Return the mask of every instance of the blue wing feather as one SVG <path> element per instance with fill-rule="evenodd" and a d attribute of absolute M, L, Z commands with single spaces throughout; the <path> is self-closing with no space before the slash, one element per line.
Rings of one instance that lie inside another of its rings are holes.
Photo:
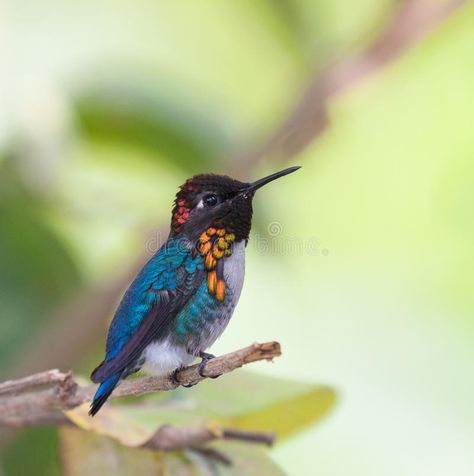
<path fill-rule="evenodd" d="M 121 377 L 122 373 L 118 373 L 111 376 L 105 380 L 99 387 L 93 399 L 89 412 L 90 415 L 93 416 L 97 413 L 104 404 L 112 392 L 119 381 Z"/>
<path fill-rule="evenodd" d="M 203 263 L 199 255 L 193 257 L 192 248 L 189 243 L 183 242 L 184 238 L 170 239 L 149 261 L 139 273 L 125 294 L 117 310 L 110 327 L 107 340 L 105 361 L 93 372 L 91 379 L 96 382 L 101 382 L 132 364 L 134 360 L 138 358 L 143 349 L 154 339 L 158 338 L 168 324 L 176 315 L 178 311 L 194 293 L 204 279 Z"/>

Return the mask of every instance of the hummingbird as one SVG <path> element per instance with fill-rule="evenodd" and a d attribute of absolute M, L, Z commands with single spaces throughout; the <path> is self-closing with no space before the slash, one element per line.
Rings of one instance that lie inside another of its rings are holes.
<path fill-rule="evenodd" d="M 91 373 L 91 381 L 100 384 L 90 406 L 89 414 L 93 416 L 98 412 L 121 380 L 141 370 L 152 375 L 167 375 L 178 384 L 178 371 L 200 357 L 199 372 L 204 377 L 205 365 L 214 356 L 206 351 L 224 331 L 229 322 L 240 296 L 244 279 L 245 248 L 249 239 L 252 215 L 252 202 L 255 192 L 263 186 L 300 168 L 296 165 L 251 183 L 242 182 L 223 175 L 203 174 L 193 176 L 180 187 L 174 202 L 168 239 L 143 267 L 125 293 L 115 313 L 107 334 L 105 360 Z"/>

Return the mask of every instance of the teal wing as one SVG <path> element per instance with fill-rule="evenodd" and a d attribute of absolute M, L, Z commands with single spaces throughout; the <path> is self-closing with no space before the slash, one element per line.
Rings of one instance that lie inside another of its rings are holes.
<path fill-rule="evenodd" d="M 125 294 L 118 308 L 110 327 L 107 339 L 106 356 L 104 360 L 92 373 L 91 378 L 94 382 L 101 382 L 133 365 L 147 346 L 162 335 L 180 310 L 194 294 L 205 278 L 204 266 L 201 256 L 193 254 L 192 249 L 181 239 L 175 239 L 167 242 L 150 260 L 139 273 Z"/>

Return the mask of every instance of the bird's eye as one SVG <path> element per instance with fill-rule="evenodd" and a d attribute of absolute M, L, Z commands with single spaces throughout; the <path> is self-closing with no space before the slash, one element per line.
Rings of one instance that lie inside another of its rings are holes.
<path fill-rule="evenodd" d="M 218 204 L 218 199 L 216 195 L 214 194 L 209 194 L 204 197 L 204 202 L 207 206 L 212 207 Z"/>

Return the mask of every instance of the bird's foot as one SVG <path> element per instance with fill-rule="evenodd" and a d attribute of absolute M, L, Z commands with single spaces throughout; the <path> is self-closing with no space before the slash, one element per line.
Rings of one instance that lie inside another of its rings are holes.
<path fill-rule="evenodd" d="M 169 376 L 169 377 L 172 383 L 178 386 L 183 386 L 181 387 L 189 388 L 195 385 L 196 384 L 182 384 L 179 378 L 179 373 L 186 367 L 177 367 Z"/>
<path fill-rule="evenodd" d="M 215 358 L 216 357 L 212 354 L 204 352 L 200 352 L 198 356 L 202 359 L 200 363 L 198 368 L 198 372 L 201 377 L 207 378 L 211 378 L 215 379 L 221 375 L 211 376 L 205 375 L 204 372 L 207 362 Z"/>

